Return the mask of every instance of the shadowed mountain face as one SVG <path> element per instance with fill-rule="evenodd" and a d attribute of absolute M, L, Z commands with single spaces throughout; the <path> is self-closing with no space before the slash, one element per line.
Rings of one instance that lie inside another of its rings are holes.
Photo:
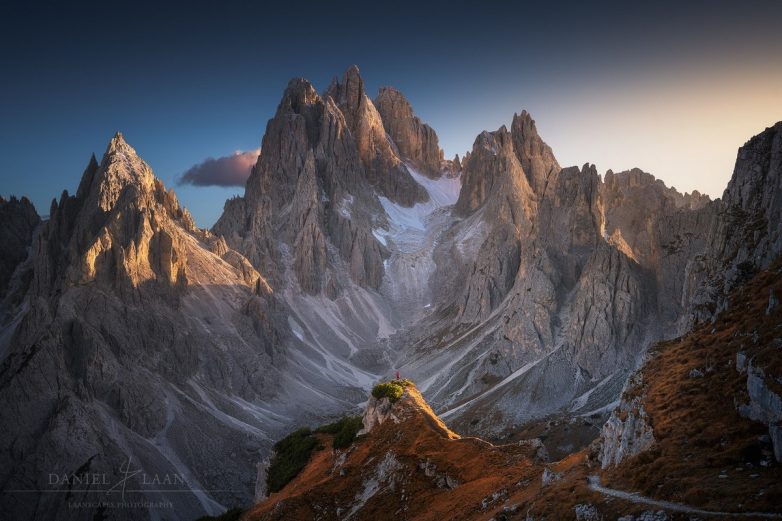
<path fill-rule="evenodd" d="M 28 256 L 28 249 L 31 243 L 33 232 L 40 222 L 40 219 L 32 204 L 27 198 L 23 197 L 19 200 L 13 197 L 7 201 L 0 197 L 0 242 L 3 246 L 0 261 L 0 299 L 5 298 L 9 290 L 8 285 L 16 269 Z"/>
<path fill-rule="evenodd" d="M 109 487 L 78 488 L 49 477 L 97 472 L 116 484 L 124 464 L 151 476 L 176 476 L 179 482 L 162 487 L 136 483 L 133 498 L 174 503 L 172 518 L 188 519 L 250 502 L 265 480 L 256 470 L 275 440 L 298 425 L 326 420 L 356 408 L 373 384 L 396 369 L 417 382 L 421 393 L 452 429 L 497 440 L 546 422 L 588 416 L 592 424 L 608 417 L 626 381 L 651 343 L 680 335 L 729 305 L 728 293 L 772 261 L 782 250 L 782 122 L 762 132 L 740 149 L 734 175 L 721 200 L 677 192 L 640 170 L 599 175 L 594 165 L 561 168 L 527 112 L 515 115 L 510 128 L 482 132 L 464 158 L 444 161 L 434 130 L 420 120 L 400 92 L 386 87 L 372 101 L 355 66 L 320 95 L 306 79 L 291 80 L 263 137 L 262 150 L 242 197 L 231 199 L 212 231 L 201 230 L 119 133 L 113 138 L 100 162 L 91 158 L 75 196 L 65 192 L 42 223 L 24 200 L 0 202 L 4 251 L 1 268 L 0 392 L 2 489 L 47 492 L 0 496 L 0 507 L 22 518 L 54 519 L 70 500 L 85 501 Z M 552 435 L 549 452 L 564 453 L 579 447 Z M 71 511 L 73 519 L 93 517 L 96 507 Z M 122 510 L 115 514 L 133 519 L 151 514 Z"/>

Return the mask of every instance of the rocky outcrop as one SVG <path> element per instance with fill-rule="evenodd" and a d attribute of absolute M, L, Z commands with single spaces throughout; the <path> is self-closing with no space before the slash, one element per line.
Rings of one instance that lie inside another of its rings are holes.
<path fill-rule="evenodd" d="M 384 398 L 378 399 L 370 395 L 362 420 L 363 427 L 358 433 L 358 435 L 364 435 L 369 433 L 376 425 L 382 425 L 387 419 L 395 419 L 398 424 L 399 420 L 395 418 L 391 412 L 392 404 L 388 398 Z"/>
<path fill-rule="evenodd" d="M 637 398 L 629 401 L 622 401 L 618 407 L 613 410 L 607 422 L 603 425 L 600 435 L 600 451 L 599 458 L 602 469 L 618 465 L 623 461 L 649 449 L 654 443 L 653 428 L 649 425 L 647 417 L 640 399 Z"/>
<path fill-rule="evenodd" d="M 438 138 L 434 130 L 414 115 L 412 107 L 405 97 L 397 90 L 391 87 L 382 87 L 374 102 L 382 119 L 385 130 L 396 145 L 401 157 L 409 161 L 422 173 L 432 178 L 438 178 L 441 174 L 441 164 L 443 160 L 443 153 L 439 146 Z"/>
<path fill-rule="evenodd" d="M 745 369 L 742 364 L 737 364 L 737 370 L 747 373 L 746 389 L 749 397 L 749 402 L 738 406 L 739 413 L 745 417 L 763 423 L 768 426 L 769 434 L 773 448 L 775 460 L 782 463 L 782 397 L 770 388 L 766 372 L 761 368 L 753 365 L 751 360 Z"/>
<path fill-rule="evenodd" d="M 243 516 L 249 520 L 294 519 L 312 519 L 318 517 L 360 519 L 375 517 L 385 518 L 394 511 L 411 519 L 424 518 L 435 513 L 449 518 L 501 516 L 513 511 L 510 496 L 530 492 L 531 482 L 540 483 L 542 468 L 534 459 L 535 448 L 513 444 L 493 445 L 476 438 L 461 438 L 446 428 L 424 400 L 415 387 L 410 386 L 402 396 L 391 405 L 391 413 L 396 420 L 377 424 L 347 449 L 316 451 L 299 475 L 281 490 L 250 508 Z M 332 441 L 325 435 L 321 440 L 328 448 Z"/>

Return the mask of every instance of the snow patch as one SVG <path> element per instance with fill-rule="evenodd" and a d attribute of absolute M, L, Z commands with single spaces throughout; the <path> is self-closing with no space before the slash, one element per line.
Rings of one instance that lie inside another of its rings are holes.
<path fill-rule="evenodd" d="M 337 206 L 337 210 L 340 215 L 345 218 L 350 219 L 352 215 L 352 205 L 354 201 L 354 196 L 351 194 L 346 194 Z"/>
<path fill-rule="evenodd" d="M 296 337 L 303 341 L 305 340 L 304 335 L 304 331 L 301 325 L 294 319 L 292 315 L 288 315 L 288 322 L 289 326 Z"/>
<path fill-rule="evenodd" d="M 382 233 L 385 230 L 379 229 L 373 229 L 372 232 L 373 236 L 385 247 L 387 247 L 388 246 L 386 238 Z"/>
<path fill-rule="evenodd" d="M 450 207 L 457 201 L 461 185 L 460 179 L 443 176 L 438 179 L 431 179 L 418 173 L 411 165 L 406 165 L 413 179 L 426 190 L 430 200 L 408 208 L 394 203 L 385 197 L 379 197 L 387 218 L 387 228 L 373 230 L 374 235 L 388 248 L 391 255 L 384 263 L 385 275 L 381 291 L 393 304 L 399 313 L 404 325 L 420 318 L 426 304 L 431 302 L 429 281 L 436 268 L 433 258 L 433 251 L 442 231 L 449 225 Z"/>

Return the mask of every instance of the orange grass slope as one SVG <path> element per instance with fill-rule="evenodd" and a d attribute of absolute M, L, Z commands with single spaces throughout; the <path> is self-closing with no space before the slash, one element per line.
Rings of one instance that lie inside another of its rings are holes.
<path fill-rule="evenodd" d="M 654 433 L 655 441 L 649 450 L 625 461 L 604 473 L 603 484 L 619 489 L 634 491 L 654 498 L 684 503 L 712 511 L 731 512 L 782 512 L 782 466 L 774 460 L 767 426 L 739 415 L 738 407 L 749 402 L 746 370 L 737 370 L 737 354 L 741 353 L 756 367 L 763 368 L 768 386 L 782 396 L 782 305 L 768 305 L 782 296 L 782 262 L 778 261 L 770 268 L 759 273 L 731 294 L 729 307 L 718 316 L 715 322 L 702 325 L 680 339 L 659 344 L 653 348 L 641 372 L 640 384 L 625 394 L 640 396 Z"/>
<path fill-rule="evenodd" d="M 462 438 L 450 431 L 434 413 L 415 387 L 411 385 L 391 409 L 392 416 L 344 451 L 331 450 L 330 436 L 322 438 L 326 449 L 315 453 L 307 467 L 285 488 L 249 510 L 243 518 L 249 520 L 303 520 L 314 519 L 331 520 L 344 519 L 377 521 L 391 519 L 442 521 L 446 520 L 489 519 L 505 508 L 508 497 L 523 489 L 532 494 L 539 487 L 543 465 L 535 458 L 536 446 L 527 444 L 496 446 L 476 438 Z"/>

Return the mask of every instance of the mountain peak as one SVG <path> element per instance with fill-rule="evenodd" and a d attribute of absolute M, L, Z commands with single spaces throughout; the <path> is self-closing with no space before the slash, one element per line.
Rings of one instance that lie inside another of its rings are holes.
<path fill-rule="evenodd" d="M 470 214 L 491 199 L 504 208 L 502 215 L 506 217 L 513 215 L 513 221 L 519 224 L 516 220 L 532 211 L 530 204 L 535 198 L 515 151 L 515 136 L 504 125 L 495 131 L 482 131 L 475 140 L 470 158 L 462 162 L 463 173 L 461 190 L 456 205 L 456 211 L 462 215 Z M 511 211 L 507 204 L 511 199 L 524 208 L 524 212 Z M 494 208 L 494 212 L 500 212 L 500 208 Z"/>
<path fill-rule="evenodd" d="M 107 156 L 121 155 L 130 156 L 137 156 L 135 149 L 129 145 L 120 131 L 117 131 L 109 142 L 103 159 L 105 160 Z"/>
<path fill-rule="evenodd" d="M 363 81 L 359 69 L 356 65 L 352 65 L 344 72 L 341 83 L 336 77 L 332 82 L 325 94 L 332 97 L 335 102 L 342 108 L 348 118 L 367 105 Z"/>
<path fill-rule="evenodd" d="M 138 155 L 134 148 L 127 143 L 121 133 L 117 132 L 110 141 L 99 166 L 96 168 L 97 163 L 93 163 L 94 157 L 91 158 L 82 178 L 77 195 L 92 198 L 90 206 L 99 208 L 104 211 L 110 211 L 126 186 L 134 185 L 141 190 L 148 192 L 152 189 L 154 182 L 154 177 L 150 168 Z"/>
<path fill-rule="evenodd" d="M 355 64 L 351 64 L 346 70 L 344 74 L 345 78 L 349 78 L 356 79 L 356 78 L 361 79 L 360 71 L 359 67 Z"/>
<path fill-rule="evenodd" d="M 116 131 L 109 143 L 107 147 L 106 154 L 115 153 L 127 153 L 129 148 L 134 154 L 135 152 L 128 144 L 125 139 L 123 135 L 120 131 Z"/>
<path fill-rule="evenodd" d="M 319 95 L 309 80 L 302 78 L 292 78 L 289 82 L 283 94 L 277 113 L 285 112 L 290 110 L 296 113 L 301 113 L 303 108 L 316 104 L 320 99 Z"/>
<path fill-rule="evenodd" d="M 397 146 L 401 155 L 407 160 L 414 164 L 416 168 L 429 177 L 436 178 L 441 175 L 441 164 L 443 156 L 436 133 L 430 126 L 422 122 L 414 113 L 411 105 L 401 92 L 392 87 L 382 87 L 374 103 L 382 119 L 385 130 Z"/>
<path fill-rule="evenodd" d="M 76 195 L 80 198 L 84 198 L 88 193 L 92 184 L 95 174 L 98 171 L 99 167 L 95 154 L 92 153 L 88 164 L 83 173 Z"/>
<path fill-rule="evenodd" d="M 550 147 L 540 137 L 534 120 L 526 110 L 522 110 L 521 114 L 514 114 L 511 126 L 511 132 L 513 139 L 515 152 L 533 190 L 541 198 L 551 176 L 559 173 L 560 167 Z"/>
<path fill-rule="evenodd" d="M 356 66 L 351 66 L 344 74 L 341 82 L 335 79 L 324 94 L 324 98 L 331 98 L 345 118 L 345 122 L 355 142 L 358 155 L 364 165 L 369 182 L 383 195 L 404 206 L 409 207 L 418 202 L 428 201 L 428 194 L 424 188 L 416 183 L 399 156 L 394 143 L 390 140 L 381 116 L 371 99 L 366 95 L 363 81 Z"/>

